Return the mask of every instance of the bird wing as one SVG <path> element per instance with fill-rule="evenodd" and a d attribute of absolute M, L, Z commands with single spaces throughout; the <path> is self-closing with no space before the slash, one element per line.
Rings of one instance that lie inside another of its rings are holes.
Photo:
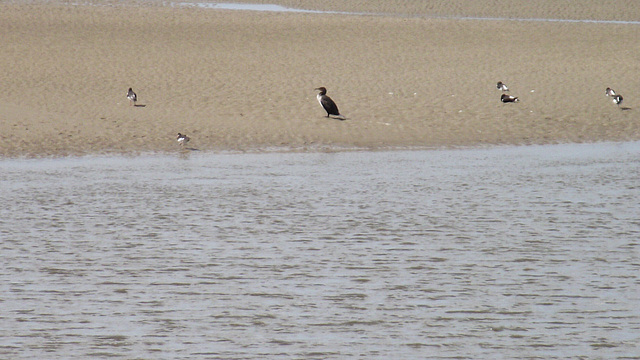
<path fill-rule="evenodd" d="M 325 95 L 321 98 L 320 102 L 323 107 L 327 112 L 328 114 L 333 115 L 340 115 L 338 108 L 335 102 L 329 97 Z"/>

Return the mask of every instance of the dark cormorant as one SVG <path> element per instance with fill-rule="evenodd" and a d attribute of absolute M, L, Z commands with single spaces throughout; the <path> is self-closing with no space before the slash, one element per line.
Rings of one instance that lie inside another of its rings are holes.
<path fill-rule="evenodd" d="M 347 119 L 342 115 L 341 115 L 335 102 L 328 96 L 326 94 L 327 91 L 325 87 L 320 87 L 315 89 L 316 90 L 321 91 L 317 95 L 318 101 L 327 113 L 326 117 L 330 117 L 332 115 L 341 120 Z"/>

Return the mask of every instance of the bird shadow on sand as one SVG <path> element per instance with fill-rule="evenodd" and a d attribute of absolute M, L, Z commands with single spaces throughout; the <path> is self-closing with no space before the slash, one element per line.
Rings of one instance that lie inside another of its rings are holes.
<path fill-rule="evenodd" d="M 146 104 L 135 104 L 134 107 L 142 107 L 142 108 L 146 107 Z"/>
<path fill-rule="evenodd" d="M 632 110 L 632 108 L 628 107 L 621 107 L 620 109 L 621 111 L 625 111 Z"/>

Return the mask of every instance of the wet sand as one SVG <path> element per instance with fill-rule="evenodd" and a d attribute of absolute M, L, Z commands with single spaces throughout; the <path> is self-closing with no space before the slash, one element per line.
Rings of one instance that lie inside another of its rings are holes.
<path fill-rule="evenodd" d="M 577 9 L 568 3 L 544 1 L 534 9 L 519 1 L 512 8 L 494 7 L 489 0 L 465 8 L 461 2 L 434 2 L 429 9 L 419 2 L 379 2 L 332 1 L 313 6 L 320 10 L 390 13 L 386 16 L 257 12 L 146 5 L 77 6 L 61 4 L 0 4 L 0 115 L 0 156 L 6 157 L 178 151 L 177 132 L 186 133 L 192 138 L 187 148 L 209 151 L 315 150 L 347 148 L 379 149 L 384 148 L 478 146 L 489 144 L 532 144 L 640 140 L 638 54 L 639 24 L 487 20 L 462 20 L 460 16 L 585 19 L 623 21 L 634 20 L 634 7 L 611 8 L 600 1 L 586 1 Z M 314 87 L 325 86 L 347 120 L 328 119 L 316 101 Z M 495 84 L 499 79 L 507 84 L 520 103 L 502 104 Z M 620 106 L 615 106 L 603 91 L 610 85 L 626 98 Z M 139 94 L 138 106 L 130 106 L 125 95 L 130 86 Z M 287 1 L 267 1 L 292 7 Z"/>

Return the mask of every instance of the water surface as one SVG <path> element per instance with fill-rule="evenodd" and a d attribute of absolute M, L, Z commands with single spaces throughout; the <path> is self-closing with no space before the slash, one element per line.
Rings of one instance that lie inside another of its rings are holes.
<path fill-rule="evenodd" d="M 204 2 L 172 2 L 170 6 L 194 6 L 199 8 L 219 10 L 255 11 L 268 12 L 279 12 L 300 13 L 323 14 L 360 15 L 377 16 L 403 16 L 396 14 L 376 13 L 366 12 L 328 11 L 322 10 L 315 10 L 287 7 L 275 4 L 228 3 Z M 412 15 L 408 17 L 440 19 L 467 20 L 482 21 L 515 21 L 538 22 L 586 23 L 605 24 L 636 25 L 640 24 L 640 21 L 630 20 L 611 20 L 589 19 L 573 19 L 551 18 L 529 18 L 507 17 L 490 17 L 468 16 L 456 16 L 454 15 L 448 16 L 424 14 Z"/>
<path fill-rule="evenodd" d="M 204 359 L 388 359 L 445 358 L 496 359 L 637 358 L 640 341 L 640 268 L 639 245 L 640 143 L 514 147 L 467 150 L 269 154 L 224 154 L 184 153 L 173 156 L 107 157 L 0 161 L 0 243 L 2 248 L 0 358 L 23 359 L 121 358 Z"/>

